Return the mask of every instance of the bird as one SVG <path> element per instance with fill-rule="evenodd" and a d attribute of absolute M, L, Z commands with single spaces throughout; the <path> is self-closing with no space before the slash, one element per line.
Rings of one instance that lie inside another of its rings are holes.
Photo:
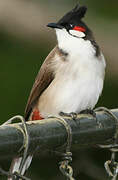
<path fill-rule="evenodd" d="M 57 44 L 54 48 L 49 54 L 46 58 L 42 65 L 33 85 L 26 107 L 25 112 L 25 121 L 32 120 L 42 120 L 50 116 L 55 116 L 60 117 L 60 112 L 69 113 L 73 112 L 76 113 L 80 113 L 87 109 L 93 110 L 98 101 L 103 89 L 106 65 L 104 56 L 100 48 L 95 39 L 92 31 L 83 20 L 87 10 L 87 6 L 80 6 L 78 3 L 74 8 L 65 14 L 58 22 L 54 23 L 50 23 L 46 26 L 55 30 L 57 38 Z M 14 163 L 12 166 L 12 172 L 17 171 L 21 160 L 21 156 Z M 24 166 L 24 170 L 22 172 L 22 176 L 31 162 L 32 156 L 28 156 L 27 161 Z"/>

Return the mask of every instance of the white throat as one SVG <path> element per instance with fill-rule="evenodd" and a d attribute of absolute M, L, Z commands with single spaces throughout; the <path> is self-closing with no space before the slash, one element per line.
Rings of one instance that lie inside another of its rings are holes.
<path fill-rule="evenodd" d="M 66 30 L 67 29 L 56 29 L 56 33 L 58 42 L 58 45 L 60 49 L 64 50 L 70 55 L 74 54 L 75 55 L 81 55 L 83 56 L 85 53 L 87 58 L 87 56 L 93 56 L 95 53 L 95 49 L 89 40 L 84 40 L 83 38 L 75 37 L 69 34 Z"/>

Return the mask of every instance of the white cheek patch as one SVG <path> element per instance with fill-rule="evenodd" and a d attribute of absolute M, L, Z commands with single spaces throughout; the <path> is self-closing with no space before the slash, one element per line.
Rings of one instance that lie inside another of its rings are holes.
<path fill-rule="evenodd" d="M 69 33 L 74 36 L 81 38 L 85 37 L 85 33 L 80 31 L 74 30 L 69 30 Z"/>

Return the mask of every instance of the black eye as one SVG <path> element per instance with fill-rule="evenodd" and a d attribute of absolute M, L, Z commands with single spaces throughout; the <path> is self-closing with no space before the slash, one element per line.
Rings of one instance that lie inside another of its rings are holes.
<path fill-rule="evenodd" d="M 74 24 L 70 24 L 70 26 L 73 30 L 74 27 Z"/>

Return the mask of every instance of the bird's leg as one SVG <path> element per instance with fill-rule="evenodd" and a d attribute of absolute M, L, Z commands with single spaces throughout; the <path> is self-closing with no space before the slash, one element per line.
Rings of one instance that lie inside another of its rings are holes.
<path fill-rule="evenodd" d="M 70 117 L 74 120 L 78 119 L 77 118 L 77 116 L 78 114 L 74 112 L 67 113 L 63 112 L 60 112 L 59 115 L 62 116 Z"/>

